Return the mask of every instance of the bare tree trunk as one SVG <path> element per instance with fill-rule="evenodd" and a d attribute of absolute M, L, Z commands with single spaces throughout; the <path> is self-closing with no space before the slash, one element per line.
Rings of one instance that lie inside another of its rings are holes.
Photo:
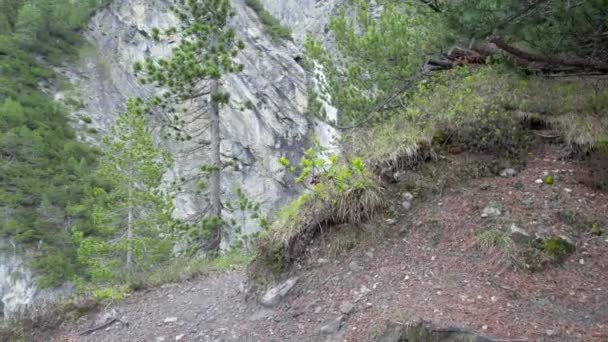
<path fill-rule="evenodd" d="M 127 234 L 127 253 L 126 258 L 127 268 L 131 274 L 133 270 L 133 265 L 132 256 L 133 252 L 132 248 L 133 228 L 133 205 L 132 201 L 133 201 L 132 197 L 133 185 L 131 178 L 128 185 L 128 211 Z"/>
<path fill-rule="evenodd" d="M 220 181 L 221 161 L 220 146 L 221 142 L 220 129 L 219 103 L 213 100 L 220 93 L 219 84 L 219 80 L 212 80 L 210 86 L 212 102 L 211 100 L 210 119 L 211 142 L 210 146 L 212 171 L 210 175 L 210 190 L 209 194 L 211 203 L 211 214 L 221 219 L 221 188 Z M 222 239 L 222 230 L 221 225 L 216 228 L 216 239 L 214 248 L 218 249 Z"/>

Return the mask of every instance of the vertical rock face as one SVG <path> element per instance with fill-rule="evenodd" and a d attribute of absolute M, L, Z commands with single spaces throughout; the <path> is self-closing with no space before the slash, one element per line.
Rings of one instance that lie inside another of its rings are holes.
<path fill-rule="evenodd" d="M 5 250 L 0 251 L 0 317 L 7 319 L 26 309 L 33 301 L 36 290 L 35 289 L 32 272 L 25 267 L 22 259 L 10 251 L 10 246 Z"/>
<path fill-rule="evenodd" d="M 307 34 L 310 34 L 317 39 L 323 40 L 328 37 L 327 32 L 327 24 L 331 15 L 344 0 L 284 0 L 280 1 L 272 0 L 260 0 L 266 10 L 281 21 L 284 25 L 288 26 L 292 29 L 295 42 L 300 45 L 304 40 Z"/>
<path fill-rule="evenodd" d="M 222 191 L 225 201 L 235 202 L 235 188 L 240 187 L 249 199 L 260 204 L 262 212 L 272 215 L 275 209 L 285 204 L 296 192 L 285 185 L 287 175 L 277 160 L 282 154 L 295 159 L 314 133 L 324 145 L 330 145 L 336 134 L 332 127 L 308 114 L 308 74 L 298 62 L 302 55 L 300 44 L 308 31 L 322 33 L 326 22 L 328 6 L 332 6 L 335 1 L 263 1 L 269 11 L 293 29 L 295 42 L 273 42 L 253 10 L 246 6 L 243 0 L 235 0 L 231 2 L 236 14 L 231 23 L 246 46 L 237 59 L 245 66 L 242 73 L 227 76 L 222 81 L 222 86 L 229 91 L 236 108 L 224 107 L 221 113 L 222 129 L 221 153 L 227 166 L 222 175 Z M 139 85 L 132 72 L 132 64 L 147 57 L 168 56 L 177 39 L 163 38 L 157 43 L 146 34 L 154 27 L 162 29 L 178 26 L 177 20 L 168 9 L 169 0 L 116 0 L 92 18 L 86 36 L 96 46 L 85 56 L 81 65 L 72 67 L 68 74 L 79 86 L 82 99 L 86 107 L 83 111 L 92 119 L 92 126 L 103 134 L 123 107 L 125 99 L 130 96 L 148 96 L 156 91 L 153 87 Z M 199 168 L 207 159 L 205 143 L 209 138 L 205 121 L 192 112 L 185 115 L 185 129 L 194 139 L 185 143 L 159 139 L 160 144 L 171 150 L 175 161 L 174 166 L 166 177 L 166 181 L 195 178 Z M 196 193 L 196 182 L 184 186 L 176 198 L 177 216 L 186 219 L 193 219 L 203 216 L 206 205 L 205 197 Z M 226 211 L 222 213 L 229 219 L 235 219 L 245 234 L 258 230 L 258 224 L 246 213 Z M 151 118 L 151 125 L 160 138 L 163 128 L 159 118 Z M 226 248 L 231 240 L 229 236 L 222 244 Z"/>

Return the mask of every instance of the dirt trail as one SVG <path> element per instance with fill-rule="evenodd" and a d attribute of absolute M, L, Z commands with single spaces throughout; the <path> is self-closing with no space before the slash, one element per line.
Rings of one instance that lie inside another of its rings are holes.
<path fill-rule="evenodd" d="M 423 202 L 414 202 L 414 207 L 392 222 L 380 221 L 362 228 L 385 232 L 380 239 L 368 239 L 346 252 L 330 255 L 326 252 L 345 240 L 329 238 L 312 246 L 309 257 L 297 267 L 298 283 L 281 303 L 271 310 L 245 301 L 241 288 L 245 276 L 238 272 L 206 275 L 194 280 L 136 293 L 103 312 L 116 311 L 116 316 L 129 324 L 117 323 L 85 337 L 77 334 L 95 325 L 95 313 L 54 333 L 52 341 L 364 341 L 380 331 L 385 320 L 404 321 L 422 319 L 431 321 L 440 326 L 461 326 L 484 335 L 506 338 L 525 338 L 532 341 L 608 341 L 608 231 L 608 195 L 597 193 L 579 183 L 576 176 L 582 172 L 578 163 L 555 160 L 558 151 L 548 148 L 531 157 L 526 168 L 513 177 L 480 178 L 446 188 Z M 508 267 L 496 251 L 487 253 L 480 249 L 475 237 L 486 228 L 510 226 L 513 222 L 532 232 L 566 234 L 576 243 L 576 251 L 561 265 L 539 273 L 530 273 Z M 589 222 L 597 222 L 605 231 L 600 237 L 573 228 L 574 222 L 564 222 L 563 213 L 573 213 Z M 501 216 L 493 219 L 482 218 L 479 213 L 490 202 L 500 203 Z M 556 176 L 554 185 L 541 185 L 534 182 L 547 170 Z M 334 329 L 320 329 L 332 322 L 337 322 Z M 38 336 L 40 341 L 48 341 L 48 336 Z M 451 168 L 449 159 L 442 167 Z"/>

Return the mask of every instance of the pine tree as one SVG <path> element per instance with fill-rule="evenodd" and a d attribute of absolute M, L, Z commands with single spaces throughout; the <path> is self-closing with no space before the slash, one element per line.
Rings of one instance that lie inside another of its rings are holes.
<path fill-rule="evenodd" d="M 111 129 L 110 134 L 103 139 L 103 154 L 98 172 L 99 177 L 111 185 L 111 189 L 93 188 L 91 197 L 95 235 L 87 237 L 80 231 L 75 231 L 75 237 L 79 244 L 78 258 L 86 265 L 93 280 L 108 280 L 125 275 L 133 276 L 138 265 L 140 271 L 145 271 L 161 259 L 170 257 L 171 245 L 170 235 L 172 204 L 170 198 L 160 189 L 162 176 L 171 162 L 167 153 L 154 145 L 151 131 L 146 127 L 144 114 L 149 110 L 140 99 L 130 99 L 127 104 L 127 110 L 119 116 Z"/>
<path fill-rule="evenodd" d="M 209 175 L 209 202 L 211 207 L 208 214 L 221 220 L 222 212 L 220 177 L 222 166 L 220 152 L 221 137 L 220 132 L 220 109 L 229 102 L 229 94 L 223 91 L 220 80 L 223 75 L 241 71 L 243 66 L 234 61 L 238 51 L 244 47 L 243 42 L 236 39 L 234 30 L 229 26 L 227 20 L 234 15 L 228 0 L 188 0 L 186 1 L 176 1 L 172 9 L 181 21 L 181 41 L 170 58 L 156 60 L 148 59 L 142 64 L 137 62 L 134 66 L 135 73 L 142 74 L 141 81 L 169 89 L 163 96 L 152 99 L 152 103 L 159 106 L 164 115 L 166 124 L 174 130 L 174 137 L 180 140 L 188 140 L 192 138 L 180 128 L 183 121 L 177 108 L 184 105 L 188 101 L 195 105 L 195 111 L 200 120 L 208 120 L 210 133 L 210 165 L 202 167 Z M 217 249 L 222 239 L 222 228 L 219 224 L 213 235 L 212 249 Z M 152 38 L 160 39 L 160 33 L 158 29 L 152 31 Z M 177 29 L 169 29 L 164 34 L 173 34 Z"/>
<path fill-rule="evenodd" d="M 438 49 L 438 43 L 442 41 L 443 30 L 439 15 L 427 6 L 419 2 L 392 0 L 380 0 L 373 3 L 365 0 L 349 0 L 330 21 L 330 27 L 335 38 L 339 56 L 330 56 L 319 43 L 309 38 L 305 45 L 310 58 L 322 66 L 328 83 L 327 91 L 331 97 L 331 101 L 340 111 L 339 123 L 343 126 L 357 125 L 369 121 L 373 114 L 393 106 L 396 94 L 400 94 L 406 88 L 412 84 L 429 54 Z"/>

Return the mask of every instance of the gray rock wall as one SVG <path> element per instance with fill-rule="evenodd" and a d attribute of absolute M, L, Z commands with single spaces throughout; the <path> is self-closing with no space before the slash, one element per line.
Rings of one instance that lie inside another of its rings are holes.
<path fill-rule="evenodd" d="M 223 172 L 222 189 L 225 200 L 234 200 L 234 189 L 239 186 L 250 199 L 261 204 L 261 210 L 270 217 L 301 190 L 293 186 L 289 176 L 277 160 L 282 154 L 297 160 L 312 134 L 317 136 L 323 145 L 335 149 L 334 139 L 338 134 L 331 126 L 308 114 L 308 90 L 314 86 L 314 80 L 297 61 L 303 54 L 301 44 L 308 32 L 323 40 L 328 16 L 339 1 L 301 0 L 262 0 L 267 9 L 293 30 L 294 41 L 273 42 L 256 15 L 242 0 L 232 0 L 237 15 L 231 20 L 239 36 L 247 45 L 237 58 L 245 67 L 244 72 L 224 78 L 221 83 L 230 93 L 235 103 L 243 104 L 248 101 L 254 104 L 252 109 L 226 108 L 221 112 L 222 128 L 222 157 L 231 165 Z M 94 135 L 81 132 L 82 139 L 95 143 L 108 129 L 124 105 L 126 98 L 134 96 L 147 97 L 155 93 L 157 89 L 139 84 L 131 71 L 133 63 L 148 57 L 168 56 L 175 41 L 163 39 L 157 43 L 146 34 L 154 27 L 162 29 L 177 26 L 177 20 L 168 9 L 169 0 L 114 0 L 111 4 L 97 13 L 91 20 L 84 34 L 91 44 L 82 51 L 81 62 L 55 69 L 73 83 L 84 106 L 73 113 L 74 117 L 87 116 L 92 120 L 86 127 L 96 129 L 99 133 Z M 208 159 L 201 142 L 208 140 L 204 120 L 195 119 L 192 113 L 187 113 L 185 129 L 195 138 L 186 144 L 160 139 L 163 128 L 159 118 L 150 117 L 150 125 L 157 134 L 159 144 L 171 150 L 175 163 L 165 178 L 167 183 L 183 178 L 188 179 L 195 177 L 198 167 Z M 38 299 L 48 295 L 36 290 L 34 276 L 20 257 L 10 254 L 0 254 L 0 297 L 5 316 L 18 312 L 31 305 Z M 193 183 L 185 186 L 175 199 L 177 217 L 195 220 L 203 215 L 206 202 L 203 195 L 197 194 Z M 235 218 L 245 234 L 259 230 L 257 220 L 252 220 L 247 213 L 225 211 L 226 218 Z M 228 234 L 221 246 L 228 247 L 236 234 Z M 66 95 L 58 91 L 55 97 L 59 100 Z"/>
<path fill-rule="evenodd" d="M 310 1 L 267 2 L 268 9 L 279 16 L 286 25 L 292 26 L 296 40 L 276 43 L 266 33 L 255 12 L 245 5 L 243 0 L 233 0 L 233 6 L 237 13 L 231 22 L 246 46 L 237 58 L 245 67 L 242 73 L 231 75 L 222 80 L 223 87 L 229 91 L 236 104 L 253 103 L 253 108 L 224 108 L 221 114 L 223 139 L 221 146 L 223 159 L 231 164 L 222 175 L 222 190 L 225 200 L 234 199 L 234 189 L 239 186 L 250 199 L 261 204 L 262 211 L 270 215 L 297 193 L 297 189 L 287 186 L 289 177 L 277 161 L 284 153 L 296 158 L 312 134 L 316 134 L 325 145 L 331 145 L 336 132 L 328 125 L 308 115 L 308 94 L 309 82 L 307 73 L 297 61 L 303 52 L 298 44 L 309 30 L 323 32 L 324 21 L 316 19 L 327 17 L 327 13 Z M 156 43 L 146 35 L 154 26 L 162 29 L 177 26 L 175 17 L 167 10 L 167 0 L 115 0 L 110 6 L 99 13 L 92 19 L 86 36 L 96 47 L 70 74 L 78 85 L 86 107 L 83 111 L 93 120 L 92 126 L 102 133 L 107 129 L 129 96 L 148 96 L 157 90 L 138 84 L 131 70 L 132 64 L 147 57 L 168 56 L 173 41 L 165 38 Z M 170 149 L 175 159 L 174 167 L 166 177 L 167 181 L 194 178 L 198 168 L 208 157 L 201 143 L 208 139 L 204 120 L 194 118 L 193 114 L 187 114 L 185 128 L 195 139 L 186 143 L 164 140 L 158 142 Z M 206 203 L 204 196 L 194 193 L 195 184 L 188 184 L 176 198 L 176 217 L 194 219 L 202 216 Z M 246 234 L 258 230 L 257 222 L 248 218 L 247 214 L 227 211 L 223 214 L 228 218 L 235 217 Z M 158 118 L 151 118 L 151 124 L 158 133 L 163 129 Z M 290 5 L 276 10 L 277 3 Z M 222 244 L 228 247 L 230 238 Z"/>

